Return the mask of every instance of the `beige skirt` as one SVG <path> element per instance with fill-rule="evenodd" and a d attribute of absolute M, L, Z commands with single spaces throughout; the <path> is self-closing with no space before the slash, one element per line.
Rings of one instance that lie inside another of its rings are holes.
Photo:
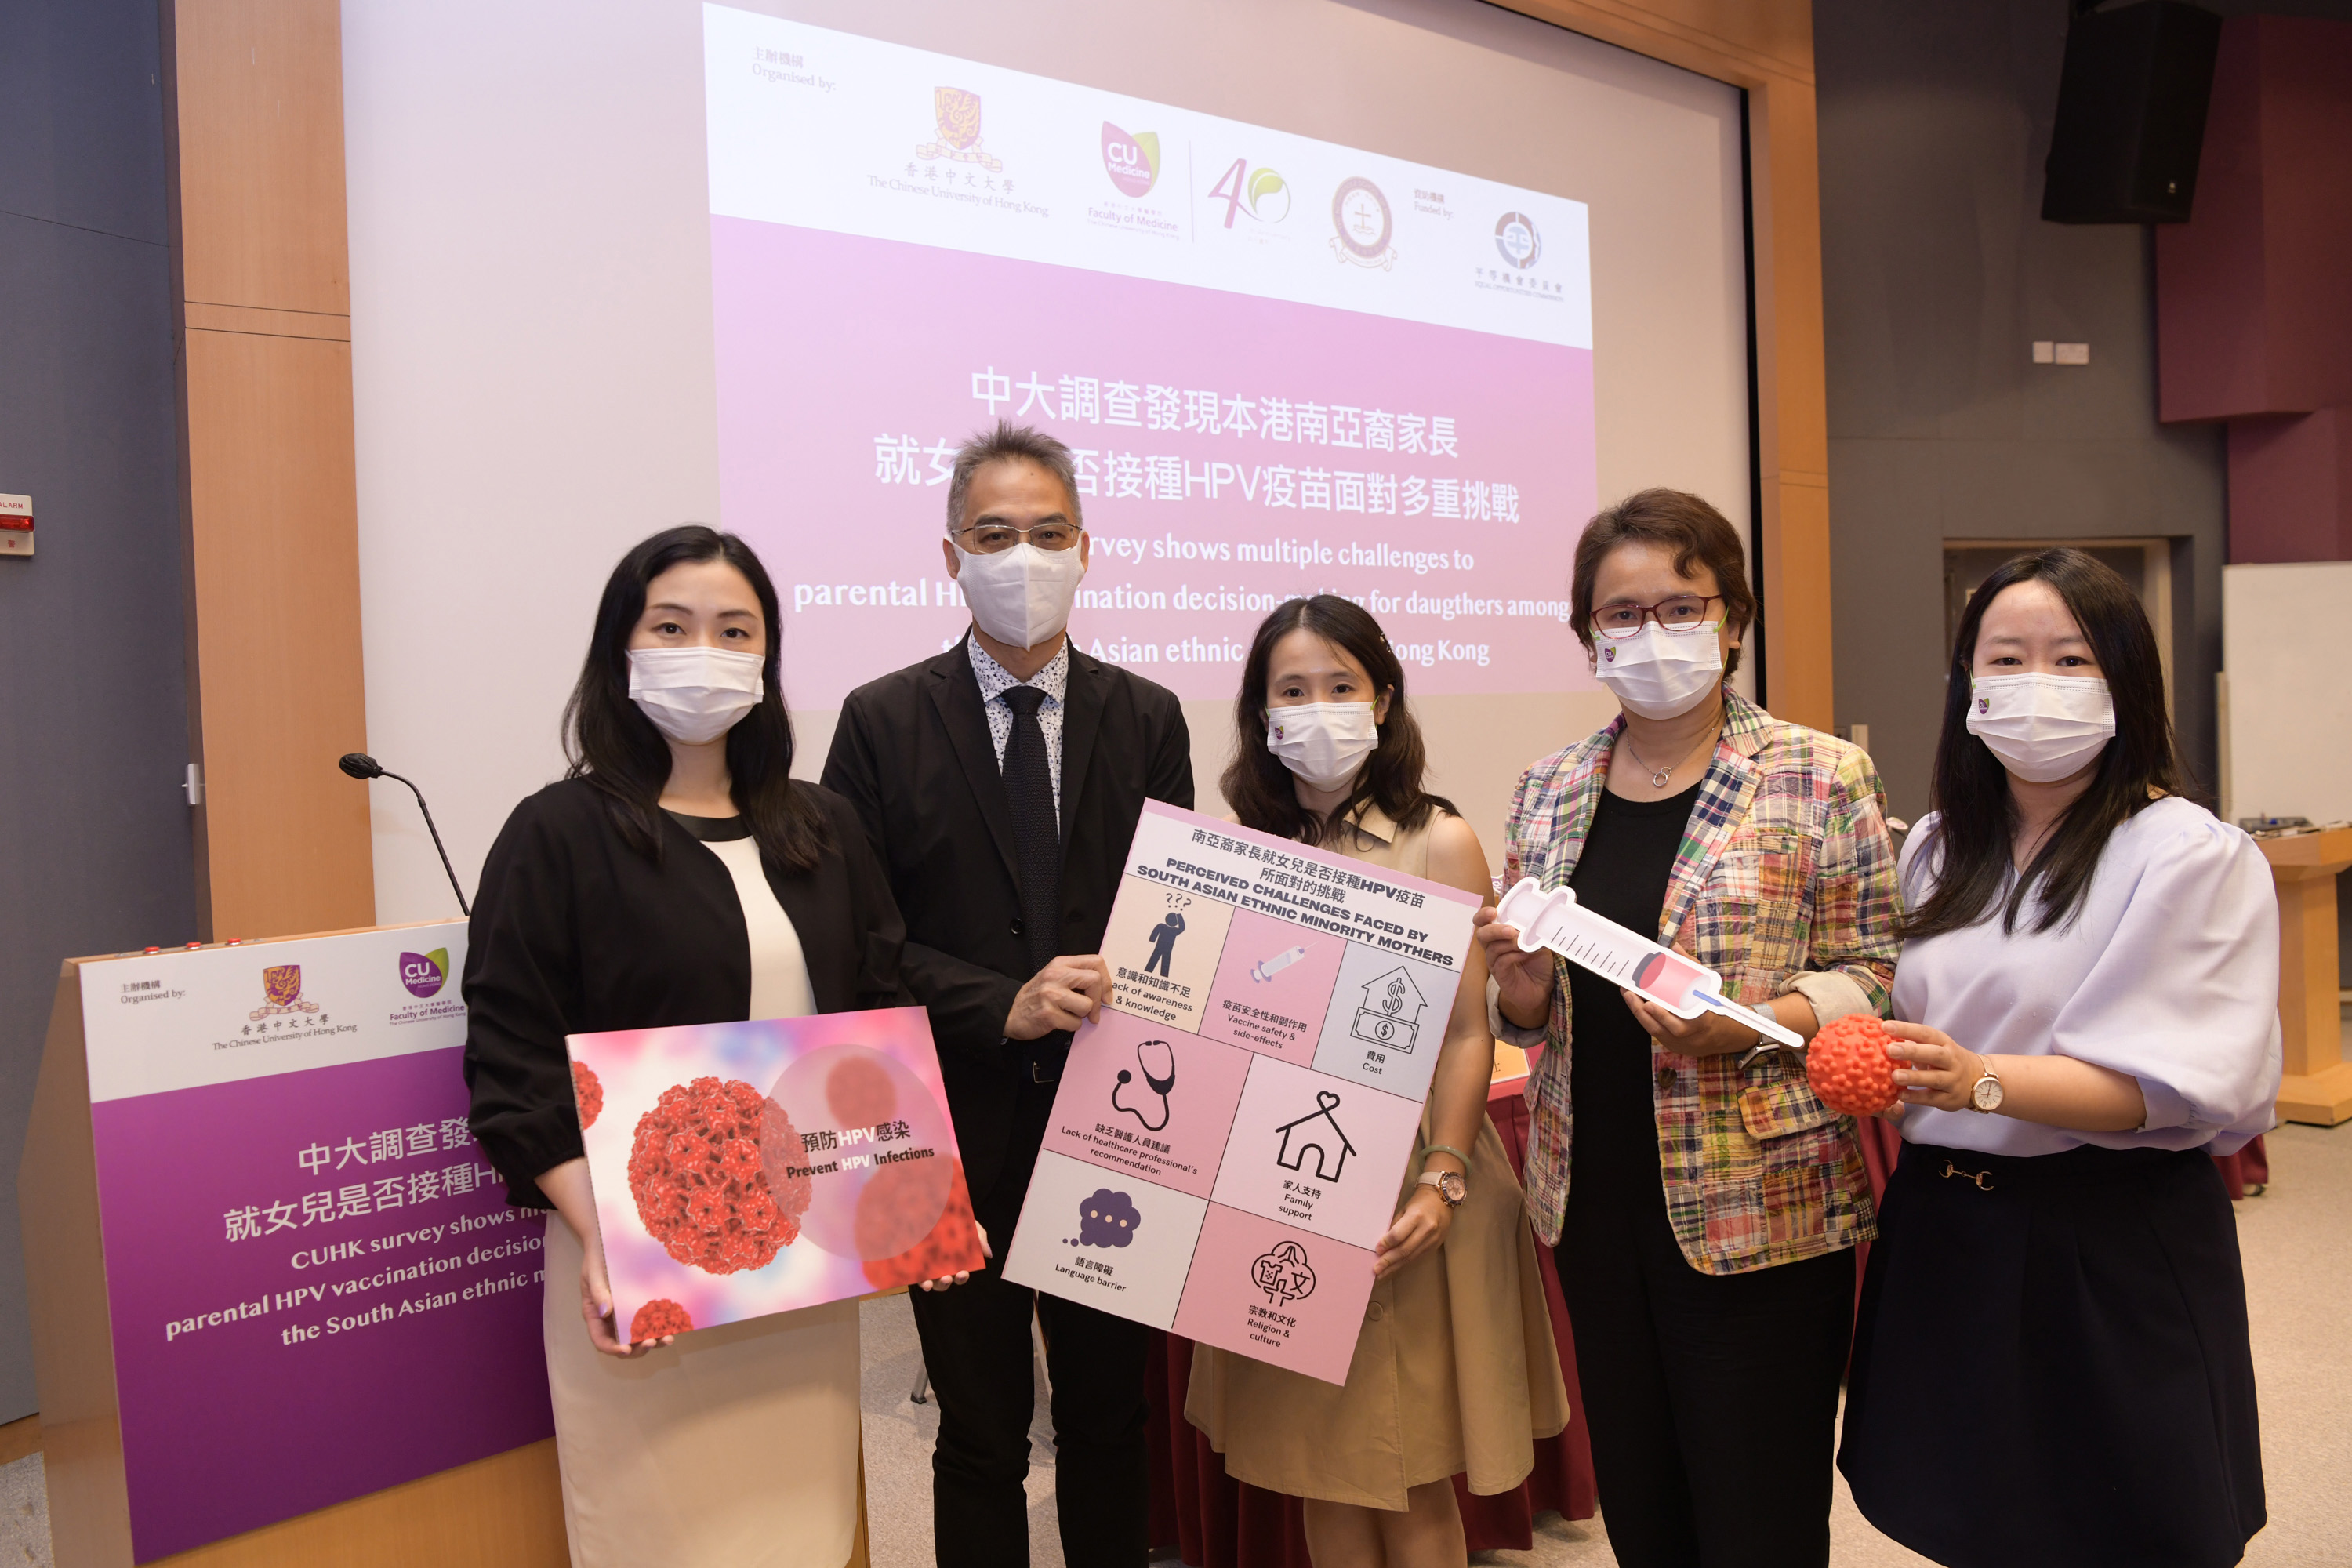
<path fill-rule="evenodd" d="M 860 1429 L 858 1314 L 856 1300 L 688 1333 L 670 1347 L 628 1361 L 600 1354 L 591 1346 L 578 1307 L 582 1244 L 560 1215 L 547 1222 L 543 1332 L 572 1563 L 581 1568 L 841 1568 L 850 1558 L 856 1523 Z"/>
<path fill-rule="evenodd" d="M 1496 1131 L 1483 1116 L 1469 1173 L 1470 1194 L 1455 1215 L 1445 1243 L 1374 1286 L 1346 1384 L 1337 1385 L 1207 1346 L 1196 1346 L 1185 1410 L 1239 1481 L 1287 1495 L 1391 1510 L 1407 1508 L 1409 1489 L 1465 1473 L 1471 1492 L 1486 1496 L 1517 1486 L 1533 1468 L 1533 1439 L 1562 1432 L 1570 1415 L 1535 1249 L 1517 1183 Z M 1418 1170 L 1409 1170 L 1400 1202 L 1410 1194 Z"/>

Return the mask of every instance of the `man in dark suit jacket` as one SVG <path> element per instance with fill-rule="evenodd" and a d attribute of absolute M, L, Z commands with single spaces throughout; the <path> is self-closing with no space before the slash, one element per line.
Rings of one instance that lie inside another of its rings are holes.
<path fill-rule="evenodd" d="M 1034 1310 L 1045 1337 L 1056 1436 L 1058 1524 L 1067 1563 L 1117 1568 L 1143 1564 L 1149 1549 L 1144 1326 L 1005 1282 L 999 1273 L 1040 1148 L 1072 1031 L 1109 997 L 1109 973 L 1098 952 L 1131 837 L 1147 797 L 1190 808 L 1193 796 L 1187 728 L 1171 692 L 1072 647 L 1064 628 L 1087 552 L 1068 449 L 1049 437 L 1002 424 L 961 451 L 950 488 L 947 562 L 975 616 L 971 631 L 954 648 L 853 691 L 841 712 L 823 780 L 856 805 L 907 921 L 901 974 L 929 1012 L 971 1199 L 997 1258 L 961 1288 L 913 1293 L 914 1314 L 941 1421 L 934 1458 L 935 1552 L 940 1564 L 1027 1563 L 1026 1476 L 1033 1404 L 1030 1320 Z"/>

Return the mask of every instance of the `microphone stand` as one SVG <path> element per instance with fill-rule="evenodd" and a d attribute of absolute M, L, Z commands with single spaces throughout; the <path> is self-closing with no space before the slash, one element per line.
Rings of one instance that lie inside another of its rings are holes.
<path fill-rule="evenodd" d="M 339 762 L 339 766 L 348 776 L 363 780 L 378 777 L 391 778 L 409 787 L 417 803 L 461 910 L 469 920 L 470 909 L 454 871 L 420 789 L 409 779 L 385 769 L 371 756 L 364 753 L 346 753 Z"/>

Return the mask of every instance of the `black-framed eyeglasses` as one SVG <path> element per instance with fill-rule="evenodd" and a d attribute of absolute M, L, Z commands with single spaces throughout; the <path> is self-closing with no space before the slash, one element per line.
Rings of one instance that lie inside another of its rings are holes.
<path fill-rule="evenodd" d="M 1707 624 L 1706 614 L 1708 605 L 1725 602 L 1721 595 L 1676 595 L 1649 605 L 1622 600 L 1598 606 L 1593 613 L 1593 629 L 1598 635 L 1621 640 L 1636 635 L 1647 621 L 1653 620 L 1670 632 L 1696 632 Z"/>
<path fill-rule="evenodd" d="M 1084 531 L 1079 524 L 1055 520 L 1023 528 L 987 520 L 954 533 L 969 554 L 991 554 L 1000 552 L 1024 542 L 1046 552 L 1061 552 L 1076 547 Z"/>

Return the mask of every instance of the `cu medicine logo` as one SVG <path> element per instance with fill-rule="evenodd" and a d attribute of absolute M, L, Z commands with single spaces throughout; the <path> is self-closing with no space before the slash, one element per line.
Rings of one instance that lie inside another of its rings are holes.
<path fill-rule="evenodd" d="M 400 976 L 403 984 L 411 994 L 420 999 L 428 999 L 437 994 L 447 980 L 448 956 L 446 948 L 440 948 L 427 953 L 402 952 L 399 958 Z"/>
<path fill-rule="evenodd" d="M 1114 185 L 1126 196 L 1139 198 L 1148 195 L 1156 184 L 1160 160 L 1158 133 L 1147 132 L 1130 135 L 1107 120 L 1101 125 L 1101 151 L 1105 169 Z"/>

